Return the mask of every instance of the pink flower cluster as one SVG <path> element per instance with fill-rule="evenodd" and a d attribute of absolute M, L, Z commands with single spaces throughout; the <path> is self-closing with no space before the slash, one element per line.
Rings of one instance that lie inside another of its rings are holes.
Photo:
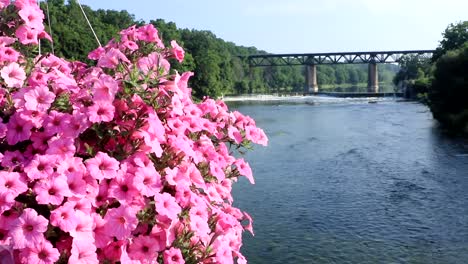
<path fill-rule="evenodd" d="M 252 221 L 249 215 L 232 206 L 231 187 L 239 176 L 245 176 L 254 184 L 251 170 L 247 162 L 232 155 L 231 148 L 248 147 L 251 142 L 266 145 L 267 139 L 263 131 L 256 127 L 254 120 L 237 112 L 229 112 L 224 102 L 206 98 L 198 104 L 193 102 L 187 80 L 194 74 L 188 72 L 181 74 L 171 71 L 168 59 L 173 58 L 183 61 L 184 51 L 174 40 L 167 49 L 153 26 L 131 27 L 122 31 L 120 41 L 114 40 L 90 53 L 88 58 L 97 60 L 97 66 L 91 67 L 79 62 L 70 62 L 53 55 L 26 58 L 24 50 L 32 51 L 39 38 L 47 38 L 42 22 L 44 16 L 34 0 L 0 0 L 0 13 L 12 8 L 18 15 L 11 21 L 0 21 L 8 24 L 10 31 L 0 32 L 0 135 L 0 263 L 247 263 L 240 251 L 243 230 L 252 231 Z"/>

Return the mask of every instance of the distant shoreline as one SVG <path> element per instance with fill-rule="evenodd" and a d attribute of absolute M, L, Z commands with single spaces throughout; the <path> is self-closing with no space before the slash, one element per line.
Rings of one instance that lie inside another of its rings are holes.
<path fill-rule="evenodd" d="M 250 94 L 247 94 L 243 95 L 233 95 L 225 96 L 218 99 L 220 99 L 227 102 L 232 101 L 261 101 L 270 100 L 274 101 L 279 100 L 293 100 L 310 98 L 312 96 L 294 95 L 274 95 L 260 94 L 256 94 L 248 95 Z"/>
<path fill-rule="evenodd" d="M 323 103 L 330 102 L 357 101 L 366 101 L 370 100 L 375 101 L 384 101 L 393 100 L 396 98 L 393 96 L 376 96 L 378 97 L 370 96 L 352 96 L 348 97 L 344 96 L 336 96 L 324 94 L 320 95 L 278 95 L 256 94 L 249 95 L 248 93 L 244 95 L 231 95 L 218 98 L 226 102 L 240 102 L 271 101 L 275 102 L 279 101 L 294 102 L 299 102 L 304 101 L 317 103 L 321 102 Z"/>

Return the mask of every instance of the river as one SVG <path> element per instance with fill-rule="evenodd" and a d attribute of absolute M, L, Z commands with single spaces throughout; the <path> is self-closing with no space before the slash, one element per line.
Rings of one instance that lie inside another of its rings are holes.
<path fill-rule="evenodd" d="M 228 103 L 231 109 L 235 109 L 254 118 L 258 126 L 264 129 L 270 140 L 268 148 L 257 147 L 245 156 L 253 168 L 256 184 L 251 186 L 246 179 L 241 179 L 234 187 L 235 206 L 250 213 L 254 220 L 255 237 L 245 232 L 242 251 L 251 263 L 442 263 L 468 263 L 468 141 L 451 138 L 441 133 L 428 108 L 415 102 L 400 102 L 390 99 L 379 99 L 378 103 L 370 103 L 366 100 L 319 98 L 310 97 L 306 100 L 275 101 L 267 103 L 240 104 L 235 102 Z"/>

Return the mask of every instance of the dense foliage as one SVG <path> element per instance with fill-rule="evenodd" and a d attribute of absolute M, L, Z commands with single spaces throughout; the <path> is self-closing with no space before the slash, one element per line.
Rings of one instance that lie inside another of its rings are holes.
<path fill-rule="evenodd" d="M 428 89 L 430 85 L 431 69 L 432 64 L 430 58 L 425 58 L 418 56 L 411 55 L 407 55 L 401 58 L 400 65 L 401 68 L 394 77 L 393 80 L 394 84 L 398 87 L 400 87 L 406 92 L 405 97 L 409 98 L 418 99 L 423 102 L 427 102 L 427 95 Z"/>
<path fill-rule="evenodd" d="M 411 91 L 414 96 L 419 98 L 430 107 L 434 117 L 446 128 L 448 128 L 451 132 L 468 134 L 468 39 L 468 21 L 464 21 L 454 24 L 450 24 L 443 33 L 443 37 L 431 60 L 422 60 L 417 57 L 408 57 L 400 63 L 402 67 L 394 79 L 395 84 L 404 84 Z"/>
<path fill-rule="evenodd" d="M 440 44 L 433 56 L 432 61 L 435 62 L 448 51 L 460 48 L 468 41 L 468 21 L 463 21 L 453 24 L 453 23 L 448 26 L 442 34 L 443 38 L 440 42 Z"/>
<path fill-rule="evenodd" d="M 174 22 L 167 22 L 161 19 L 157 19 L 149 21 L 159 30 L 160 36 L 167 41 L 176 40 L 186 51 L 185 59 L 183 63 L 172 61 L 174 68 L 180 71 L 191 71 L 195 73 L 190 83 L 196 97 L 201 98 L 206 94 L 215 97 L 228 94 L 303 92 L 305 86 L 304 67 L 269 67 L 249 69 L 247 61 L 238 56 L 266 53 L 253 47 L 247 47 L 239 46 L 216 37 L 212 32 L 201 30 L 179 29 Z M 67 3 L 63 0 L 49 0 L 48 4 L 54 43 L 55 54 L 66 58 L 89 62 L 85 55 L 98 46 L 82 14 L 76 1 L 72 0 Z M 365 89 L 367 82 L 367 65 L 339 65 L 335 66 L 321 65 L 318 69 L 318 82 L 322 89 L 332 89 L 353 85 Z M 101 10 L 95 11 L 86 6 L 82 6 L 99 38 L 103 42 L 117 36 L 116 32 L 133 24 L 142 24 L 142 21 L 136 21 L 134 17 L 125 11 Z M 393 75 L 396 71 L 393 65 L 379 65 L 379 81 L 389 84 Z M 51 47 L 45 43 L 43 48 L 50 51 Z M 41 5 L 44 11 L 47 7 L 45 1 Z"/>
<path fill-rule="evenodd" d="M 99 263 L 145 264 L 222 263 L 247 263 L 240 251 L 244 229 L 253 232 L 251 217 L 233 206 L 232 185 L 242 175 L 254 184 L 251 168 L 245 160 L 232 154 L 250 148 L 250 143 L 267 144 L 267 138 L 251 118 L 236 111 L 230 112 L 224 102 L 206 98 L 198 103 L 193 102 L 188 82 L 193 72 L 178 73 L 171 68 L 170 61 L 183 62 L 185 53 L 175 40 L 164 45 L 154 25 L 132 26 L 120 32 L 117 38 L 89 53 L 88 58 L 96 62 L 93 67 L 78 61 L 71 62 L 52 54 L 38 52 L 38 39 L 50 39 L 42 23 L 44 17 L 35 0 L 1 0 L 0 5 L 0 254 L 0 264 L 25 263 L 51 264 L 56 263 L 90 264 Z"/>
<path fill-rule="evenodd" d="M 452 131 L 459 131 L 468 135 L 468 40 L 460 48 L 451 50 L 444 54 L 436 61 L 435 65 L 433 81 L 429 91 L 429 105 L 434 117 Z"/>

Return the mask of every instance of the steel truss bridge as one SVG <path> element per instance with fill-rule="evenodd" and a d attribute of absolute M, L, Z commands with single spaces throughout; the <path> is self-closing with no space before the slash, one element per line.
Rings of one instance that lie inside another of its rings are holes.
<path fill-rule="evenodd" d="M 347 52 L 325 53 L 288 54 L 269 54 L 253 55 L 247 56 L 248 62 L 250 67 L 292 66 L 302 65 L 306 66 L 306 83 L 304 93 L 318 93 L 317 74 L 316 65 L 329 64 L 369 64 L 368 77 L 368 92 L 373 93 L 379 93 L 377 64 L 382 63 L 399 63 L 405 55 L 417 56 L 423 58 L 430 58 L 435 50 L 407 50 L 405 51 L 382 51 L 360 52 Z"/>

